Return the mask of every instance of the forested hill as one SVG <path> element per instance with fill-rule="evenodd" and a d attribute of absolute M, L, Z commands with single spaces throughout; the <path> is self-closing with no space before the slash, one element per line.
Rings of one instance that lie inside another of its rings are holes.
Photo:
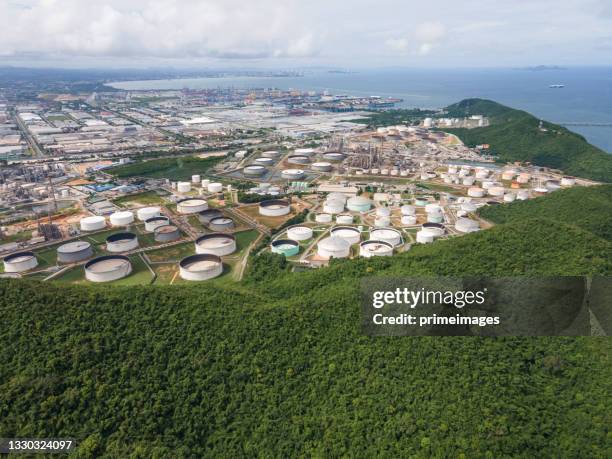
<path fill-rule="evenodd" d="M 444 129 L 456 135 L 468 146 L 490 144 L 490 152 L 503 162 L 512 162 L 517 161 L 530 162 L 536 165 L 559 169 L 570 175 L 606 182 L 612 182 L 612 155 L 588 143 L 585 138 L 561 126 L 544 121 L 540 130 L 540 120 L 524 111 L 514 109 L 489 100 L 479 99 L 467 99 L 446 108 L 447 117 L 461 117 L 473 115 L 486 115 L 491 122 L 490 126 L 471 129 Z"/>
<path fill-rule="evenodd" d="M 331 267 L 299 273 L 287 273 L 279 256 L 271 254 L 252 262 L 253 270 L 245 283 L 224 286 L 203 284 L 159 287 L 90 287 L 10 280 L 0 280 L 0 437 L 76 437 L 79 441 L 79 457 L 605 457 L 607 450 L 610 340 L 582 338 L 485 339 L 460 337 L 403 338 L 370 338 L 360 335 L 359 279 L 369 275 L 512 275 L 612 273 L 611 243 L 602 237 L 594 220 L 584 227 L 572 223 L 572 207 L 564 204 L 570 194 L 562 193 L 565 221 L 517 216 L 489 230 L 414 248 L 397 256 L 332 262 Z M 592 218 L 603 218 L 603 203 Z"/>

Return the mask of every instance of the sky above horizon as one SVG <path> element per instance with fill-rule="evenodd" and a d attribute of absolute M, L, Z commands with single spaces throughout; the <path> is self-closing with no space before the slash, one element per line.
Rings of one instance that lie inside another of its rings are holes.
<path fill-rule="evenodd" d="M 328 1 L 314 0 L 90 0 L 0 0 L 0 65 L 92 67 L 211 67 L 288 68 L 322 66 L 357 68 L 388 66 L 415 67 L 496 67 L 541 65 L 609 65 L 612 61 L 612 0 L 477 0 L 440 0 L 436 2 L 376 0 Z"/>

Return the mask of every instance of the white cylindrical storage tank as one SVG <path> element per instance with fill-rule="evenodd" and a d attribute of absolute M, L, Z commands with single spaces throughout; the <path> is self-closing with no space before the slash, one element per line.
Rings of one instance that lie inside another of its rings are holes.
<path fill-rule="evenodd" d="M 291 164 L 304 165 L 305 165 L 310 163 L 310 159 L 308 156 L 300 155 L 290 155 L 287 159 L 287 163 Z"/>
<path fill-rule="evenodd" d="M 208 184 L 207 190 L 212 193 L 216 193 L 221 192 L 223 191 L 223 187 L 222 183 L 217 182 L 213 182 Z"/>
<path fill-rule="evenodd" d="M 186 193 L 190 191 L 191 191 L 191 182 L 181 181 L 177 183 L 177 191 L 180 193 Z"/>
<path fill-rule="evenodd" d="M 332 237 L 338 237 L 344 239 L 352 245 L 358 243 L 361 239 L 361 234 L 359 230 L 354 227 L 343 226 L 339 226 L 332 229 L 330 233 Z"/>
<path fill-rule="evenodd" d="M 201 212 L 208 209 L 208 204 L 206 200 L 197 198 L 189 198 L 177 202 L 177 212 L 183 214 L 192 214 L 196 213 Z"/>
<path fill-rule="evenodd" d="M 415 215 L 416 213 L 416 209 L 414 206 L 410 205 L 402 205 L 400 209 L 401 215 L 406 216 Z"/>
<path fill-rule="evenodd" d="M 332 220 L 332 215 L 330 214 L 322 213 L 315 215 L 315 221 L 319 223 L 330 223 Z"/>
<path fill-rule="evenodd" d="M 344 205 L 345 204 L 347 200 L 347 198 L 345 194 L 337 192 L 332 192 L 327 195 L 326 200 L 329 201 L 333 201 L 331 200 L 338 201 L 342 201 Z"/>
<path fill-rule="evenodd" d="M 391 211 L 389 208 L 385 207 L 378 207 L 376 210 L 376 216 L 379 217 L 388 217 L 391 215 Z"/>
<path fill-rule="evenodd" d="M 425 212 L 429 214 L 432 213 L 441 213 L 441 209 L 440 205 L 432 203 L 431 204 L 427 204 L 425 207 Z"/>
<path fill-rule="evenodd" d="M 180 238 L 181 234 L 179 228 L 174 225 L 168 224 L 166 225 L 158 226 L 154 231 L 154 238 L 156 242 L 165 243 L 174 241 Z"/>
<path fill-rule="evenodd" d="M 282 179 L 283 178 L 289 180 L 298 180 L 304 177 L 306 175 L 305 174 L 304 170 L 300 169 L 286 169 L 281 172 Z"/>
<path fill-rule="evenodd" d="M 516 199 L 516 195 L 512 193 L 508 193 L 504 195 L 503 200 L 508 203 L 512 202 Z"/>
<path fill-rule="evenodd" d="M 82 231 L 94 231 L 104 229 L 106 226 L 106 221 L 104 217 L 100 216 L 88 216 L 90 217 L 85 217 L 80 220 L 80 227 Z"/>
<path fill-rule="evenodd" d="M 332 169 L 332 164 L 328 162 L 316 162 L 311 165 L 311 169 L 316 171 L 323 172 L 330 172 Z"/>
<path fill-rule="evenodd" d="M 445 229 L 443 225 L 439 223 L 438 223 L 429 222 L 422 225 L 422 229 L 421 231 L 434 237 L 439 237 L 444 235 L 446 230 Z"/>
<path fill-rule="evenodd" d="M 130 261 L 127 257 L 119 255 L 108 255 L 95 258 L 85 264 L 84 268 L 86 279 L 92 282 L 107 282 L 117 280 L 128 276 L 132 271 L 132 267 Z"/>
<path fill-rule="evenodd" d="M 517 199 L 520 200 L 525 200 L 529 199 L 529 194 L 528 190 L 519 190 L 517 193 Z"/>
<path fill-rule="evenodd" d="M 193 184 L 197 184 L 201 182 L 201 176 L 197 174 L 193 174 L 191 179 Z"/>
<path fill-rule="evenodd" d="M 444 217 L 442 213 L 440 212 L 432 212 L 427 214 L 427 222 L 432 223 L 441 223 L 444 221 Z"/>
<path fill-rule="evenodd" d="M 230 218 L 223 216 L 219 217 L 215 217 L 208 222 L 209 229 L 215 232 L 226 231 L 232 230 L 235 226 L 234 221 Z"/>
<path fill-rule="evenodd" d="M 383 241 L 379 241 L 370 239 L 370 240 L 362 242 L 360 245 L 360 256 L 368 258 L 375 256 L 393 256 L 393 246 L 387 242 Z"/>
<path fill-rule="evenodd" d="M 265 216 L 283 216 L 289 214 L 291 209 L 289 201 L 273 199 L 271 200 L 262 201 L 259 205 L 259 214 Z"/>
<path fill-rule="evenodd" d="M 294 150 L 294 153 L 297 155 L 312 156 L 314 153 L 314 149 L 310 148 L 299 148 Z"/>
<path fill-rule="evenodd" d="M 417 221 L 417 219 L 416 215 L 405 215 L 401 217 L 401 224 L 404 225 L 408 226 L 415 225 Z"/>
<path fill-rule="evenodd" d="M 36 257 L 34 253 L 29 251 L 25 251 L 19 252 L 6 256 L 3 260 L 4 268 L 4 273 L 18 273 L 27 271 L 33 269 L 38 266 L 38 262 Z"/>
<path fill-rule="evenodd" d="M 211 254 L 195 254 L 182 259 L 179 263 L 179 274 L 182 279 L 190 281 L 202 281 L 214 278 L 220 276 L 223 272 L 223 264 L 221 259 L 219 256 Z"/>
<path fill-rule="evenodd" d="M 391 225 L 391 221 L 390 217 L 386 216 L 380 216 L 375 218 L 374 226 L 378 228 L 387 227 Z"/>
<path fill-rule="evenodd" d="M 313 236 L 313 231 L 311 228 L 304 226 L 296 226 L 288 229 L 287 232 L 287 238 L 291 240 L 300 241 L 310 240 Z"/>
<path fill-rule="evenodd" d="M 394 229 L 390 228 L 383 228 L 379 229 L 371 230 L 369 240 L 383 241 L 390 244 L 394 247 L 399 245 L 402 241 L 402 237 L 400 232 Z"/>
<path fill-rule="evenodd" d="M 468 186 L 472 186 L 475 182 L 475 178 L 472 176 L 467 176 L 463 178 L 462 183 L 463 185 Z"/>
<path fill-rule="evenodd" d="M 479 224 L 477 221 L 467 218 L 458 218 L 455 224 L 455 229 L 462 233 L 467 233 L 474 232 L 479 230 Z"/>
<path fill-rule="evenodd" d="M 258 165 L 268 166 L 274 164 L 274 159 L 265 157 L 259 157 L 261 158 L 256 158 L 254 162 Z"/>
<path fill-rule="evenodd" d="M 336 220 L 337 223 L 340 224 L 345 225 L 354 223 L 353 222 L 353 216 L 351 215 L 344 214 L 340 215 L 337 215 Z"/>
<path fill-rule="evenodd" d="M 564 176 L 561 180 L 561 186 L 568 186 L 566 187 L 574 186 L 576 183 L 576 179 L 573 177 L 568 176 Z"/>
<path fill-rule="evenodd" d="M 545 187 L 550 191 L 555 191 L 561 188 L 561 182 L 557 180 L 549 180 L 545 183 Z"/>
<path fill-rule="evenodd" d="M 485 169 L 477 169 L 475 175 L 476 179 L 481 179 L 479 180 L 486 179 L 489 175 L 489 170 Z"/>
<path fill-rule="evenodd" d="M 461 209 L 466 212 L 471 213 L 469 212 L 474 212 L 477 210 L 477 206 L 473 203 L 469 202 L 465 202 L 461 204 Z"/>
<path fill-rule="evenodd" d="M 434 236 L 429 233 L 422 230 L 416 233 L 416 242 L 421 244 L 432 243 L 434 239 Z"/>
<path fill-rule="evenodd" d="M 106 238 L 106 250 L 113 253 L 130 251 L 136 249 L 139 245 L 137 237 L 134 233 L 128 232 L 124 232 L 120 233 L 116 233 L 111 235 Z"/>
<path fill-rule="evenodd" d="M 250 165 L 243 168 L 243 175 L 253 177 L 260 176 L 264 175 L 267 171 L 267 170 L 264 166 L 258 165 Z"/>
<path fill-rule="evenodd" d="M 159 216 L 151 217 L 145 221 L 145 230 L 149 232 L 154 232 L 156 228 L 166 225 L 170 224 L 170 221 L 168 217 L 159 215 L 161 216 Z"/>
<path fill-rule="evenodd" d="M 340 213 L 344 211 L 344 201 L 334 200 L 328 200 L 324 203 L 323 210 L 324 212 L 330 214 L 336 214 Z"/>
<path fill-rule="evenodd" d="M 501 178 L 502 176 L 502 180 L 510 181 L 511 180 L 515 177 L 516 173 L 515 171 L 511 170 L 507 170 L 503 172 L 502 173 Z"/>
<path fill-rule="evenodd" d="M 478 187 L 470 187 L 467 192 L 468 196 L 472 197 L 476 197 L 479 198 L 484 197 L 485 193 L 485 192 L 482 188 Z"/>
<path fill-rule="evenodd" d="M 265 152 L 261 153 L 261 157 L 268 158 L 276 158 L 280 155 L 279 151 L 274 150 L 271 150 L 267 151 L 263 151 Z"/>
<path fill-rule="evenodd" d="M 196 239 L 195 244 L 196 253 L 201 254 L 211 254 L 219 256 L 223 256 L 228 255 L 236 251 L 236 240 L 234 236 L 230 234 L 216 233 L 210 233 L 212 234 L 207 234 Z"/>
<path fill-rule="evenodd" d="M 129 211 L 119 211 L 114 213 L 110 215 L 110 222 L 112 226 L 125 226 L 130 224 L 134 222 L 134 216 L 133 212 Z"/>
<path fill-rule="evenodd" d="M 317 249 L 318 256 L 326 260 L 333 258 L 347 258 L 350 253 L 350 243 L 342 238 L 334 236 L 330 236 L 318 242 Z"/>
<path fill-rule="evenodd" d="M 345 157 L 345 155 L 339 152 L 327 152 L 323 154 L 323 158 L 327 161 L 335 162 L 339 162 L 342 161 Z"/>
<path fill-rule="evenodd" d="M 78 240 L 61 245 L 57 249 L 57 261 L 61 263 L 72 263 L 81 261 L 93 256 L 93 249 L 90 242 Z"/>
<path fill-rule="evenodd" d="M 137 216 L 138 220 L 143 221 L 145 221 L 151 218 L 159 216 L 161 211 L 160 207 L 153 206 L 151 207 L 147 207 L 141 208 L 137 210 Z"/>
<path fill-rule="evenodd" d="M 210 184 L 210 180 L 209 179 L 205 179 L 201 181 L 201 187 L 205 189 L 207 189 L 208 185 Z"/>
<path fill-rule="evenodd" d="M 504 188 L 499 186 L 491 186 L 487 191 L 488 195 L 496 197 L 503 196 L 505 192 Z"/>
<path fill-rule="evenodd" d="M 367 198 L 361 196 L 357 196 L 352 198 L 348 199 L 346 203 L 348 210 L 356 212 L 366 212 L 370 210 L 372 206 L 372 201 Z"/>
<path fill-rule="evenodd" d="M 211 208 L 200 212 L 198 214 L 198 218 L 201 223 L 208 225 L 208 224 L 212 219 L 216 218 L 223 217 L 223 213 L 218 209 Z"/>

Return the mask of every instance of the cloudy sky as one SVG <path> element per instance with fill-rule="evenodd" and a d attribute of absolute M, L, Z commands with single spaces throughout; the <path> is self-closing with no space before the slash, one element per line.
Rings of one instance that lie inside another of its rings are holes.
<path fill-rule="evenodd" d="M 435 1 L 389 0 L 0 0 L 0 65 L 112 66 L 239 67 L 265 67 L 286 68 L 316 66 L 368 67 L 395 66 L 407 67 L 512 66 L 547 64 L 572 65 L 608 65 L 612 63 L 612 0 L 441 0 Z"/>

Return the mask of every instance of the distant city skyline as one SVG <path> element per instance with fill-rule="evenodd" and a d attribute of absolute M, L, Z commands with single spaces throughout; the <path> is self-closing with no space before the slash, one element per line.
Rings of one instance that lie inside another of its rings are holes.
<path fill-rule="evenodd" d="M 289 0 L 281 2 L 269 0 L 249 1 L 227 0 L 105 0 L 93 2 L 74 0 L 15 0 L 0 3 L 3 26 L 0 30 L 0 65 L 82 67 L 269 68 L 305 68 L 315 66 L 358 68 L 394 66 L 403 67 L 511 67 L 546 64 L 561 65 L 605 65 L 612 61 L 612 2 L 605 0 L 525 1 L 439 1 L 435 3 L 381 0 L 376 2 L 360 0 L 330 2 Z"/>

